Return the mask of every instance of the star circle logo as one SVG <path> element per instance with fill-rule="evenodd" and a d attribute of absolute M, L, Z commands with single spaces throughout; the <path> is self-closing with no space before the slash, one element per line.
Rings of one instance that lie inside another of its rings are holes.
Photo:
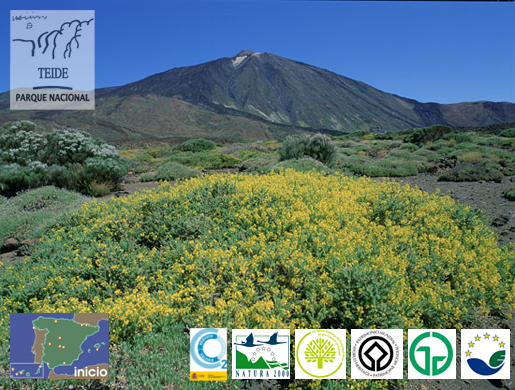
<path fill-rule="evenodd" d="M 463 329 L 461 333 L 462 379 L 510 379 L 510 329 Z"/>

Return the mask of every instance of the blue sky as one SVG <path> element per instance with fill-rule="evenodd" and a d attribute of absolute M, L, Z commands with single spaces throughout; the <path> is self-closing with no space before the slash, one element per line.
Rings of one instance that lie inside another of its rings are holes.
<path fill-rule="evenodd" d="M 483 100 L 515 102 L 515 3 L 461 2 L 379 2 L 211 0 L 201 1 L 145 0 L 90 0 L 2 0 L 0 10 L 4 23 L 0 24 L 0 65 L 0 91 L 9 90 L 9 17 L 11 9 L 94 9 L 96 13 L 96 87 L 120 85 L 175 67 L 191 65 L 223 57 L 230 57 L 243 49 L 272 53 L 317 66 L 366 83 L 384 91 L 426 102 L 431 101 L 443 103 Z"/>

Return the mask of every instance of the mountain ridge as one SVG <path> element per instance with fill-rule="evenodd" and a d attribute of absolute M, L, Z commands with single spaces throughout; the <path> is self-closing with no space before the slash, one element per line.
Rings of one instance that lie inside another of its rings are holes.
<path fill-rule="evenodd" d="M 515 121 L 515 104 L 507 102 L 494 102 L 486 101 L 443 104 L 432 102 L 426 103 L 381 91 L 367 84 L 312 65 L 271 54 L 246 49 L 231 57 L 224 57 L 196 65 L 173 68 L 121 86 L 96 89 L 96 110 L 92 112 L 14 112 L 8 110 L 8 93 L 0 95 L 0 123 L 15 119 L 31 119 L 44 122 L 48 125 L 71 125 L 102 135 L 102 131 L 111 128 L 103 138 L 116 139 L 121 129 L 131 138 L 193 136 L 202 136 L 240 140 L 272 137 L 306 130 L 342 134 L 358 130 L 373 131 L 399 131 L 409 128 L 441 124 L 453 127 L 474 127 Z"/>

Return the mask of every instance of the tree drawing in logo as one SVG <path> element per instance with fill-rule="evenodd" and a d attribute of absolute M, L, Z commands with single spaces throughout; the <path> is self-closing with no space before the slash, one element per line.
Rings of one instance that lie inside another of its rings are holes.
<path fill-rule="evenodd" d="M 336 354 L 335 347 L 329 340 L 325 340 L 321 338 L 311 341 L 306 348 L 305 353 L 305 357 L 308 363 L 312 363 L 316 362 L 318 364 L 317 368 L 322 370 L 324 362 L 333 362 L 335 358 Z"/>
<path fill-rule="evenodd" d="M 22 42 L 31 44 L 31 56 L 34 57 L 36 53 L 36 50 L 41 50 L 41 54 L 45 54 L 50 47 L 52 59 L 55 59 L 57 48 L 62 51 L 63 58 L 70 58 L 74 45 L 77 50 L 79 47 L 79 39 L 82 35 L 81 33 L 85 27 L 89 26 L 93 19 L 83 21 L 73 20 L 62 24 L 59 29 L 55 29 L 51 31 L 47 31 L 39 35 L 37 39 L 33 40 L 27 39 L 13 39 L 13 42 Z"/>

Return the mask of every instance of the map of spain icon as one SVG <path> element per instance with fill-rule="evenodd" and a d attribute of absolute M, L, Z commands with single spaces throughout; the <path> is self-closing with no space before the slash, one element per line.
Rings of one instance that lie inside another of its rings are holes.
<path fill-rule="evenodd" d="M 10 315 L 10 375 L 12 379 L 31 378 L 67 379 L 103 379 L 108 378 L 109 335 L 108 324 L 108 314 L 95 314 L 91 313 L 73 314 L 14 313 Z"/>

